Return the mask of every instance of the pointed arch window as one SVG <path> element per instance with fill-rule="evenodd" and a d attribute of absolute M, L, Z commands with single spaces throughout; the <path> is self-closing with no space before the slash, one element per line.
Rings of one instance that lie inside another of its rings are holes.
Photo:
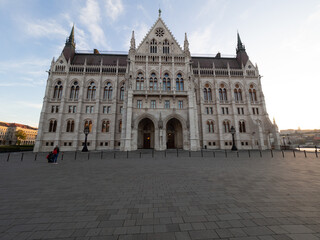
<path fill-rule="evenodd" d="M 66 132 L 74 132 L 74 120 L 71 120 L 67 121 L 67 127 Z"/>
<path fill-rule="evenodd" d="M 96 99 L 95 98 L 95 96 L 96 90 L 95 83 L 92 81 L 88 87 L 87 90 L 87 99 L 92 100 Z"/>
<path fill-rule="evenodd" d="M 90 120 L 86 120 L 84 124 L 84 129 L 87 127 L 89 127 L 89 132 L 93 131 L 92 130 L 92 121 Z"/>
<path fill-rule="evenodd" d="M 251 83 L 249 91 L 249 95 L 251 103 L 253 103 L 257 102 L 257 94 L 256 90 L 252 84 Z"/>
<path fill-rule="evenodd" d="M 223 121 L 223 128 L 225 133 L 229 133 L 230 131 L 230 122 L 226 120 L 227 121 Z"/>
<path fill-rule="evenodd" d="M 224 85 L 225 84 L 221 84 L 219 90 L 219 97 L 220 101 L 226 101 L 228 100 L 227 95 L 227 91 Z"/>
<path fill-rule="evenodd" d="M 208 95 L 207 88 L 204 88 L 204 100 L 207 101 L 208 101 Z"/>
<path fill-rule="evenodd" d="M 171 81 L 169 77 L 169 74 L 167 73 L 164 74 L 163 83 L 163 90 L 166 91 L 170 91 L 171 89 Z"/>
<path fill-rule="evenodd" d="M 112 98 L 112 92 L 113 90 L 112 85 L 109 81 L 105 87 L 104 86 L 104 90 L 103 99 L 106 100 L 111 100 Z"/>
<path fill-rule="evenodd" d="M 176 83 L 176 90 L 179 91 L 183 91 L 184 89 L 184 81 L 181 74 L 179 74 L 181 73 L 177 74 Z"/>
<path fill-rule="evenodd" d="M 70 99 L 73 100 L 77 100 L 79 95 L 79 88 L 78 83 L 79 82 L 75 81 L 72 86 L 70 92 Z"/>
<path fill-rule="evenodd" d="M 62 95 L 63 85 L 62 87 L 62 82 L 60 81 L 58 81 L 54 88 L 53 97 L 55 99 L 61 99 Z"/>
<path fill-rule="evenodd" d="M 169 42 L 166 38 L 163 42 L 163 54 L 169 54 L 169 50 L 170 46 Z"/>
<path fill-rule="evenodd" d="M 57 124 L 57 120 L 51 120 L 49 124 L 49 132 L 56 132 Z"/>
<path fill-rule="evenodd" d="M 239 132 L 241 133 L 245 133 L 246 131 L 245 121 L 241 120 L 240 122 L 239 120 Z"/>
<path fill-rule="evenodd" d="M 207 101 L 212 101 L 212 93 L 211 88 L 207 87 L 205 88 L 204 89 L 204 100 Z"/>
<path fill-rule="evenodd" d="M 144 88 L 144 78 L 142 73 L 140 72 L 139 71 L 136 81 L 136 90 L 143 90 Z"/>
<path fill-rule="evenodd" d="M 150 43 L 150 53 L 157 53 L 157 41 L 154 39 L 152 39 Z"/>
<path fill-rule="evenodd" d="M 156 76 L 156 74 L 154 73 L 152 73 L 150 78 L 149 85 L 149 89 L 152 90 L 157 90 L 158 86 L 158 82 Z"/>
<path fill-rule="evenodd" d="M 242 95 L 242 91 L 238 83 L 237 85 L 236 83 L 234 91 L 234 96 L 235 102 L 242 102 L 243 100 Z"/>
<path fill-rule="evenodd" d="M 208 132 L 210 133 L 214 133 L 214 122 L 212 120 L 208 120 L 210 121 L 207 121 Z"/>
<path fill-rule="evenodd" d="M 102 132 L 109 132 L 110 124 L 110 122 L 106 120 L 102 122 Z"/>
<path fill-rule="evenodd" d="M 124 100 L 124 96 L 125 84 L 123 84 L 120 89 L 120 100 L 123 101 Z"/>

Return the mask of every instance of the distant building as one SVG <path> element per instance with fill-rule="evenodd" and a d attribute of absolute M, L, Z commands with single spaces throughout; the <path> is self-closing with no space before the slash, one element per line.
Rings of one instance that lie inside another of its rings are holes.
<path fill-rule="evenodd" d="M 303 130 L 299 129 L 298 130 L 292 129 L 288 129 L 286 130 L 282 130 L 280 131 L 281 143 L 282 146 L 288 146 L 286 145 L 297 146 L 320 146 L 320 129 L 316 129 L 310 130 L 312 129 L 307 130 Z"/>
<path fill-rule="evenodd" d="M 21 141 L 20 145 L 34 145 L 38 130 L 37 128 L 29 127 L 31 126 L 15 123 L 0 122 L 0 145 L 16 145 L 17 141 L 15 134 L 16 131 L 21 130 L 25 132 L 26 134 L 26 139 Z"/>
<path fill-rule="evenodd" d="M 163 150 L 170 148 L 179 148 L 187 150 L 197 150 L 201 148 L 216 149 L 230 149 L 232 144 L 231 126 L 236 129 L 235 137 L 237 149 L 260 149 L 279 148 L 280 140 L 277 126 L 270 121 L 265 104 L 258 67 L 251 63 L 238 33 L 236 57 L 223 57 L 220 53 L 215 56 L 194 56 L 190 54 L 187 34 L 182 48 L 178 43 L 160 16 L 153 25 L 138 47 L 136 47 L 134 32 L 131 37 L 129 54 L 103 53 L 95 49 L 92 53 L 76 52 L 73 28 L 60 57 L 51 63 L 39 125 L 39 132 L 34 151 L 48 151 L 55 145 L 59 145 L 63 151 L 82 149 L 85 136 L 83 132 L 85 127 L 89 127 L 88 144 L 89 150 L 98 150 L 117 149 L 128 151 L 144 148 Z"/>

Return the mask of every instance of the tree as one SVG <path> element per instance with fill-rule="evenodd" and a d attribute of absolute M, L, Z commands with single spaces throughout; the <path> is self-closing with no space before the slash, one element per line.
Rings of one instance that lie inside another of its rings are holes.
<path fill-rule="evenodd" d="M 26 139 L 27 135 L 26 134 L 23 130 L 17 130 L 15 133 L 15 135 L 17 139 L 17 144 L 20 145 L 21 141 Z"/>

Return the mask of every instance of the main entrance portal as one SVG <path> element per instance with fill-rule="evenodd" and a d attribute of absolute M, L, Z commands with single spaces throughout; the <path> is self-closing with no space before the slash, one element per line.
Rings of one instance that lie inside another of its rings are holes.
<path fill-rule="evenodd" d="M 138 129 L 138 148 L 142 148 L 147 149 L 154 148 L 154 132 L 155 130 L 153 122 L 148 118 L 144 118 L 139 122 Z"/>
<path fill-rule="evenodd" d="M 175 118 L 169 120 L 166 126 L 167 148 L 167 149 L 178 148 L 183 148 L 183 141 L 182 126 L 179 120 Z"/>

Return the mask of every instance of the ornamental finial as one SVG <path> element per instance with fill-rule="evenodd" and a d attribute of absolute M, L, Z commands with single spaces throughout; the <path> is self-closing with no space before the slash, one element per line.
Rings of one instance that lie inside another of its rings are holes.
<path fill-rule="evenodd" d="M 161 16 L 161 9 L 159 7 L 159 19 Z"/>

